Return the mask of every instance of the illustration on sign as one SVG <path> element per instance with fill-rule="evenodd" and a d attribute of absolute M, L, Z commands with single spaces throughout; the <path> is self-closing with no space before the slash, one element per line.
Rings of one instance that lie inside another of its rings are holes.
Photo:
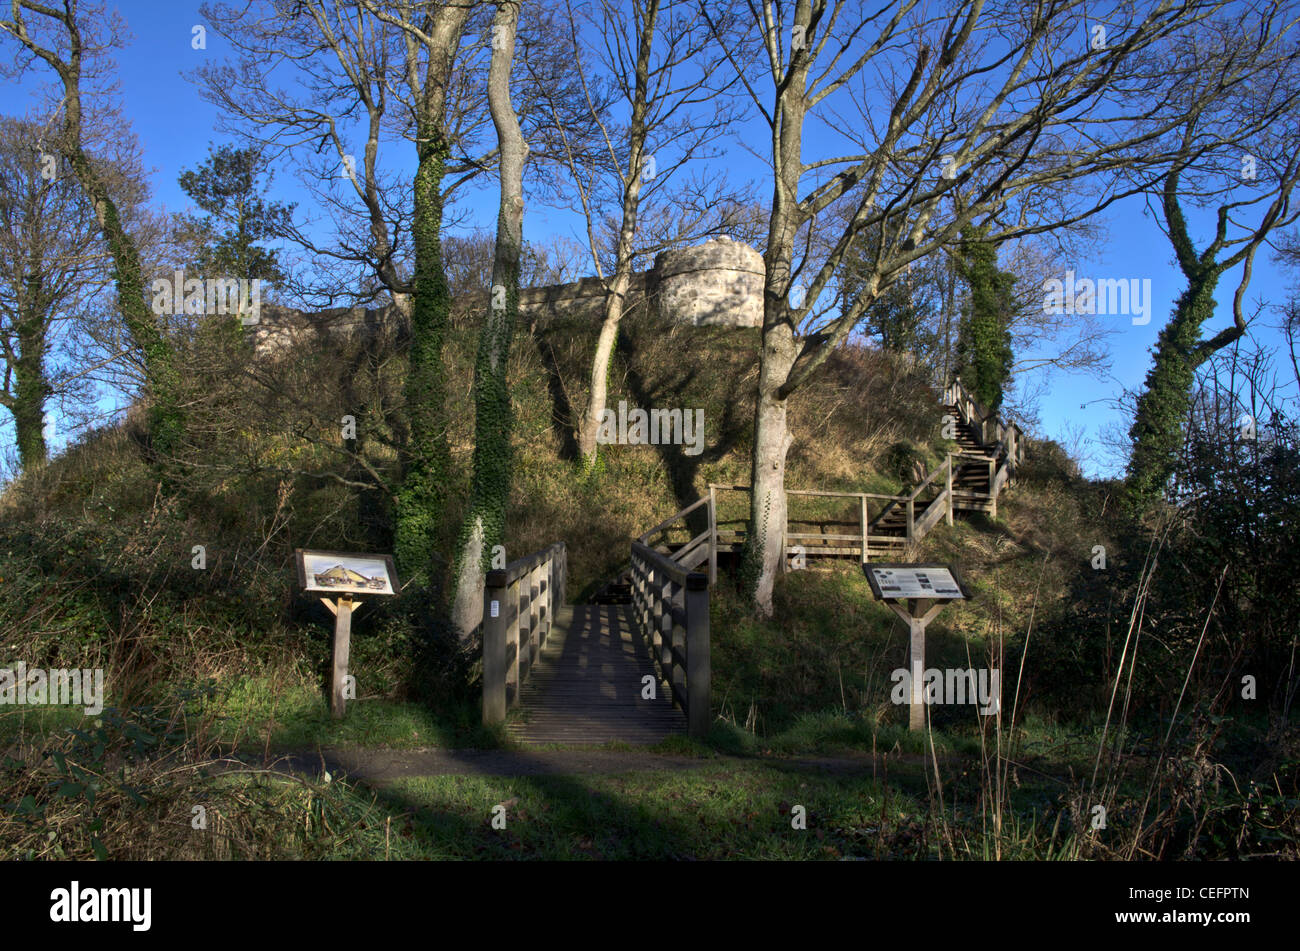
<path fill-rule="evenodd" d="M 297 554 L 300 583 L 306 592 L 355 593 L 373 595 L 396 595 L 400 590 L 391 556 L 307 551 L 298 550 Z"/>

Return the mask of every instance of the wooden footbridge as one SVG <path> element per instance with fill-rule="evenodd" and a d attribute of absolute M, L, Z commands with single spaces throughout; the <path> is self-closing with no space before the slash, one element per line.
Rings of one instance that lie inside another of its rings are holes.
<path fill-rule="evenodd" d="M 632 544 L 632 603 L 566 604 L 567 550 L 563 541 L 486 575 L 483 622 L 483 722 L 504 723 L 508 707 L 521 706 L 521 717 L 506 725 L 511 736 L 525 743 L 657 743 L 673 733 L 707 734 L 710 724 L 710 650 L 707 576 L 686 570 L 670 558 L 638 542 Z"/>
<path fill-rule="evenodd" d="M 505 723 L 510 736 L 524 743 L 655 743 L 675 733 L 707 734 L 711 721 L 709 692 L 710 666 L 709 586 L 716 581 L 719 555 L 734 557 L 745 544 L 745 519 L 719 520 L 719 499 L 726 493 L 747 493 L 748 486 L 710 484 L 708 494 L 633 541 L 629 568 L 594 604 L 570 605 L 566 602 L 567 550 L 563 541 L 487 574 L 483 614 L 483 722 Z M 952 524 L 955 512 L 996 512 L 999 493 L 1012 483 L 1024 453 L 1021 429 L 984 410 L 958 383 L 945 390 L 945 420 L 957 447 L 935 471 L 923 475 L 914 490 L 904 495 L 786 490 L 792 504 L 805 499 L 823 510 L 787 517 L 784 564 L 805 557 L 873 558 L 898 556 L 942 521 Z M 519 708 L 520 716 L 506 720 L 510 708 Z"/>

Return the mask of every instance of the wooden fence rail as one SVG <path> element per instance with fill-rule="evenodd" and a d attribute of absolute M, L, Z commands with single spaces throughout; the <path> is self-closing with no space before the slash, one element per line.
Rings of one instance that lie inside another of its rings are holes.
<path fill-rule="evenodd" d="M 875 493 L 787 489 L 787 497 L 857 500 L 857 519 L 848 522 L 836 517 L 801 518 L 787 511 L 782 550 L 797 549 L 801 554 L 837 557 L 858 555 L 865 564 L 873 554 L 895 553 L 906 545 L 920 541 L 942 520 L 952 526 L 955 509 L 997 512 L 998 494 L 1014 479 L 1025 449 L 1021 427 L 984 408 L 957 379 L 944 390 L 943 403 L 955 407 L 959 421 L 976 432 L 977 450 L 963 449 L 948 455 L 941 466 L 926 474 L 908 494 L 886 495 Z M 709 483 L 708 493 L 644 533 L 638 541 L 675 562 L 682 571 L 707 565 L 710 584 L 716 584 L 718 551 L 738 552 L 747 535 L 747 519 L 719 519 L 718 494 L 725 492 L 750 492 L 749 485 Z M 703 531 L 693 535 L 688 516 L 706 505 L 707 523 Z M 971 482 L 975 472 L 987 467 L 986 480 L 979 484 Z M 881 503 L 873 517 L 868 507 L 871 503 Z M 835 528 L 857 529 L 851 535 Z M 719 526 L 737 524 L 735 529 Z"/>
<path fill-rule="evenodd" d="M 564 542 L 557 542 L 547 548 L 509 563 L 504 569 L 489 571 L 486 576 L 482 625 L 483 657 L 483 723 L 493 724 L 505 721 L 507 707 L 517 704 L 520 690 L 549 635 L 557 608 L 564 605 L 567 576 L 567 550 Z"/>
<path fill-rule="evenodd" d="M 686 713 L 689 735 L 696 737 L 705 737 L 711 725 L 710 682 L 709 580 L 705 574 L 688 571 L 669 557 L 636 540 L 632 545 L 631 568 L 634 619 L 646 641 L 661 678 L 669 685 L 674 705 Z"/>

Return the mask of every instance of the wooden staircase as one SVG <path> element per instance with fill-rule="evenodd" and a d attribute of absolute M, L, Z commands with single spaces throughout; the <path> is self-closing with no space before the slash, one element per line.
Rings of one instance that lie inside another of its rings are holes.
<path fill-rule="evenodd" d="M 970 424 L 961 420 L 957 415 L 958 407 L 951 405 L 945 407 L 946 414 L 953 416 L 955 420 L 957 451 L 953 454 L 955 461 L 953 476 L 954 498 L 954 509 L 960 511 L 996 511 L 990 488 L 990 481 L 993 474 L 989 464 L 997 457 L 981 443 L 978 431 Z"/>
<path fill-rule="evenodd" d="M 944 392 L 945 424 L 952 421 L 957 450 L 951 457 L 955 460 L 953 506 L 956 511 L 977 511 L 996 517 L 998 496 L 1002 490 L 1013 483 L 1015 474 L 1023 459 L 1023 433 L 1015 423 L 1002 420 L 997 413 L 986 410 L 965 388 L 959 381 L 954 381 Z"/>
<path fill-rule="evenodd" d="M 941 466 L 926 475 L 905 495 L 799 490 L 786 490 L 789 501 L 785 534 L 787 562 L 808 557 L 858 558 L 863 562 L 882 557 L 897 558 L 942 520 L 951 525 L 956 512 L 980 512 L 996 517 L 999 492 L 1011 485 L 1023 456 L 1023 435 L 1019 427 L 986 410 L 957 380 L 943 392 L 941 432 L 957 444 Z M 707 567 L 711 583 L 716 583 L 718 554 L 736 556 L 743 548 L 747 528 L 744 518 L 719 522 L 718 495 L 724 492 L 749 492 L 749 486 L 709 484 L 709 493 L 646 532 L 638 540 L 690 571 Z M 800 498 L 815 498 L 844 505 L 855 503 L 853 517 L 801 518 L 789 511 Z M 630 575 L 625 571 L 603 588 L 594 599 L 597 603 L 627 604 L 631 598 Z"/>

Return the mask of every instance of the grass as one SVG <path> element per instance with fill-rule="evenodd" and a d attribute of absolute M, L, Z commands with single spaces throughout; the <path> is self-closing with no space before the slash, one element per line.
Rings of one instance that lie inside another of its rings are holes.
<path fill-rule="evenodd" d="M 635 772 L 609 776 L 516 778 L 443 777 L 400 781 L 378 799 L 388 808 L 400 809 L 405 821 L 402 829 L 427 857 L 650 860 L 679 859 L 828 859 L 881 854 L 869 834 L 882 824 L 903 829 L 920 805 L 898 797 L 886 807 L 884 789 L 869 777 L 839 778 L 770 765 L 729 763 L 677 772 Z M 794 829 L 792 819 L 795 805 L 804 806 L 808 828 Z M 505 829 L 492 828 L 493 808 L 504 804 Z M 901 848 L 893 832 L 878 837 L 884 848 Z"/>
<path fill-rule="evenodd" d="M 993 856 L 975 801 L 962 799 L 944 825 L 935 822 L 925 761 L 885 759 L 879 772 L 832 773 L 821 767 L 793 762 L 703 759 L 698 766 L 682 770 L 640 770 L 612 775 L 507 777 L 450 776 L 402 779 L 375 791 L 336 782 L 327 793 L 340 814 L 354 816 L 352 826 L 322 835 L 338 858 L 541 860 L 801 860 L 981 858 Z M 1072 838 L 1053 817 L 1043 787 L 1027 776 L 1009 806 L 1002 858 L 1062 857 L 1073 853 Z M 971 788 L 972 770 L 954 771 L 947 779 L 955 790 Z"/>
<path fill-rule="evenodd" d="M 352 379 L 355 395 L 333 390 L 347 356 L 324 351 L 284 371 L 267 393 L 235 366 L 195 373 L 195 470 L 181 500 L 162 497 L 126 425 L 92 435 L 0 496 L 0 650 L 33 666 L 106 667 L 110 703 L 127 710 L 96 719 L 59 707 L 0 711 L 0 856 L 84 858 L 909 858 L 1124 857 L 1140 845 L 1162 855 L 1296 854 L 1298 760 L 1293 731 L 1270 732 L 1267 713 L 1234 709 L 1205 728 L 1185 711 L 1160 769 L 1155 769 L 1171 711 L 1153 698 L 1102 731 L 1128 601 L 1123 548 L 1106 535 L 1105 488 L 1062 479 L 1036 452 L 994 518 L 937 527 L 915 553 L 917 560 L 959 563 L 977 597 L 946 608 L 927 632 L 927 667 L 983 667 L 997 651 L 1009 699 L 1022 646 L 1029 645 L 1015 724 L 982 722 L 969 708 L 931 708 L 932 735 L 906 730 L 906 708 L 890 703 L 890 672 L 905 663 L 908 641 L 893 614 L 872 600 L 856 563 L 815 561 L 777 581 L 775 618 L 757 618 L 725 575 L 712 594 L 714 728 L 705 742 L 673 737 L 651 751 L 696 760 L 689 767 L 577 778 L 421 778 L 378 790 L 251 770 L 204 775 L 215 754 L 335 748 L 513 748 L 505 731 L 482 728 L 476 698 L 429 663 L 432 625 L 422 604 L 393 601 L 355 618 L 352 661 L 361 693 L 342 722 L 329 716 L 322 689 L 329 658 L 328 621 L 318 603 L 293 596 L 292 547 L 385 550 L 388 512 L 337 482 L 337 448 L 289 434 L 334 432 L 341 413 L 357 413 L 376 470 L 391 475 L 387 408 L 400 387 L 400 358 Z M 611 402 L 705 408 L 710 451 L 695 459 L 643 447 L 606 447 L 593 474 L 579 479 L 562 453 L 561 410 L 552 394 L 583 378 L 593 327 L 560 324 L 523 337 L 512 353 L 516 462 L 506 544 L 511 556 L 568 539 L 571 597 L 600 586 L 626 562 L 628 540 L 697 496 L 708 482 L 747 482 L 751 428 L 734 395 L 752 391 L 754 334 L 653 325 L 630 316 L 620 337 Z M 788 487 L 895 493 L 903 484 L 891 460 L 940 459 L 935 394 L 872 351 L 840 350 L 792 405 Z M 454 538 L 472 438 L 471 414 L 450 420 L 454 461 L 444 535 Z M 450 386 L 467 393 L 478 333 L 461 327 L 448 343 Z M 1103 835 L 1087 827 L 1089 781 L 1101 748 L 1110 752 L 1102 777 L 1111 828 Z M 791 760 L 871 755 L 881 769 L 833 774 Z M 858 517 L 841 503 L 796 498 L 791 517 Z M 209 806 L 210 836 L 194 837 L 188 812 L 195 802 Z M 722 493 L 722 518 L 746 516 L 744 493 Z M 158 726 L 141 711 L 180 703 L 177 722 Z M 1108 575 L 1088 566 L 1094 545 L 1113 553 Z M 208 568 L 191 569 L 191 547 L 207 546 Z M 808 830 L 790 827 L 793 805 L 807 807 Z M 507 804 L 507 829 L 489 825 L 495 804 Z M 698 373 L 682 353 L 707 355 L 709 373 Z M 238 420 L 239 446 L 214 438 Z"/>
<path fill-rule="evenodd" d="M 274 681 L 264 678 L 244 677 L 224 688 L 206 709 L 213 719 L 213 738 L 225 745 L 264 747 L 273 750 L 297 750 L 324 747 L 340 748 L 497 747 L 503 742 L 504 732 L 483 727 L 478 709 L 459 707 L 434 711 L 420 703 L 379 697 L 350 701 L 344 719 L 333 718 L 321 689 L 315 684 L 295 684 L 278 688 Z"/>
<path fill-rule="evenodd" d="M 378 698 L 349 702 L 346 718 L 334 719 L 318 686 L 303 684 L 284 686 L 269 678 L 246 677 L 216 693 L 210 701 L 192 700 L 187 706 L 191 721 L 204 723 L 205 737 L 220 748 L 277 752 L 322 748 L 498 748 L 509 744 L 503 730 L 483 727 L 477 711 L 467 708 L 435 711 L 417 702 Z M 96 721 L 77 707 L 21 707 L 0 713 L 0 741 L 41 740 Z"/>
<path fill-rule="evenodd" d="M 1003 760 L 982 752 L 974 728 L 918 734 L 834 710 L 801 714 L 786 731 L 758 738 L 721 719 L 706 743 L 676 737 L 650 750 L 611 744 L 608 748 L 691 757 L 694 763 L 582 776 L 445 776 L 406 779 L 377 787 L 272 772 L 247 765 L 213 775 L 211 759 L 226 738 L 214 704 L 192 721 L 179 711 L 170 718 L 106 710 L 103 717 L 72 722 L 62 711 L 34 710 L 1 718 L 8 752 L 3 768 L 16 799 L 0 811 L 0 856 L 37 858 L 644 859 L 1038 859 L 1118 856 L 1133 832 L 1155 760 L 1137 752 L 1126 754 L 1123 774 L 1108 794 L 1109 828 L 1088 830 L 1089 803 L 1080 798 L 1096 752 L 1101 727 L 1032 714 L 1003 736 Z M 1296 804 L 1279 791 L 1256 787 L 1240 797 L 1227 787 L 1204 804 L 1173 803 L 1173 835 L 1203 834 L 1202 857 L 1223 857 L 1242 847 L 1241 809 L 1254 810 L 1249 848 L 1287 853 L 1297 844 Z M 304 702 L 300 719 L 282 724 L 275 735 L 296 745 L 406 746 L 393 724 L 424 726 L 436 721 L 410 707 L 355 704 L 348 720 L 338 725 Z M 208 835 L 194 836 L 188 813 L 197 802 L 207 810 Z M 1159 732 L 1159 723 L 1132 725 L 1131 750 Z M 257 691 L 247 687 L 231 694 L 252 713 Z M 505 829 L 491 825 L 495 806 L 505 806 Z M 792 826 L 796 806 L 803 806 L 806 829 Z M 989 770 L 1005 770 L 1005 780 L 992 785 Z"/>

